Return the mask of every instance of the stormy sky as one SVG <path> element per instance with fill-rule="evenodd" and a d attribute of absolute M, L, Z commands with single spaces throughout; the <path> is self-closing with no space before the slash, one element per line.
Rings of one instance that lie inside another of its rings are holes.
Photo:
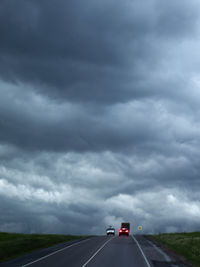
<path fill-rule="evenodd" d="M 178 231 L 194 231 L 200 229 L 200 82 L 200 2 L 196 0 L 95 0 L 0 0 L 0 212 L 0 231 L 40 233 L 104 234 L 107 226 L 112 225 L 118 229 L 122 221 L 130 221 L 132 231 L 136 232 L 137 225 L 142 225 L 145 233 L 173 232 Z"/>

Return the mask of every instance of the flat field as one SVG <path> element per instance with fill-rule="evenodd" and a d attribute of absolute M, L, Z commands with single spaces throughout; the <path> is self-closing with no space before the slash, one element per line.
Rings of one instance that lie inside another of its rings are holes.
<path fill-rule="evenodd" d="M 61 235 L 47 234 L 48 235 L 42 234 L 24 234 L 10 233 L 6 233 L 0 232 L 0 262 L 15 258 L 22 255 L 41 249 L 60 243 L 77 239 L 83 238 L 84 236 Z"/>
<path fill-rule="evenodd" d="M 189 262 L 196 266 L 200 267 L 200 232 L 193 232 L 189 233 L 177 233 L 165 234 L 153 235 L 149 235 L 149 237 L 156 241 L 165 245 L 172 251 L 182 256 Z"/>

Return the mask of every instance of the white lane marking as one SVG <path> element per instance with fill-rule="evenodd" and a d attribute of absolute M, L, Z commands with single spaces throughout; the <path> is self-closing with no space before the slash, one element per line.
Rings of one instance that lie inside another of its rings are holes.
<path fill-rule="evenodd" d="M 137 245 L 141 252 L 142 256 L 143 256 L 148 267 L 152 267 L 151 266 L 148 261 L 141 247 L 135 237 L 131 235 L 131 236 Z"/>
<path fill-rule="evenodd" d="M 82 243 L 86 242 L 92 239 L 90 238 L 91 239 L 87 239 L 73 244 L 58 250 L 51 253 L 36 260 L 21 266 L 21 267 L 25 267 L 35 263 L 48 257 L 64 250 L 79 244 Z"/>
<path fill-rule="evenodd" d="M 104 246 L 114 238 L 116 237 L 113 237 L 107 241 L 95 252 L 87 262 L 82 265 L 82 267 L 85 267 L 98 253 L 102 250 Z"/>
<path fill-rule="evenodd" d="M 163 255 L 164 258 L 166 262 L 171 262 L 172 261 L 170 257 L 163 251 L 152 242 L 148 240 L 147 241 L 162 255 Z"/>

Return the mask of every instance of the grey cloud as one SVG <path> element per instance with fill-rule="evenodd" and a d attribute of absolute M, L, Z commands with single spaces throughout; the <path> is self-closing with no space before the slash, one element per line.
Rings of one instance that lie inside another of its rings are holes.
<path fill-rule="evenodd" d="M 67 103 L 62 104 L 52 101 L 34 93 L 26 92 L 26 88 L 18 86 L 13 86 L 2 83 L 5 88 L 2 92 L 1 107 L 0 106 L 1 116 L 1 131 L 0 135 L 2 142 L 33 151 L 43 150 L 52 151 L 103 151 L 105 150 L 130 152 L 133 148 L 138 151 L 142 146 L 146 153 L 151 150 L 167 154 L 170 151 L 160 144 L 167 142 L 172 143 L 171 152 L 174 146 L 174 142 L 182 143 L 189 142 L 194 139 L 199 142 L 199 133 L 200 129 L 197 121 L 194 123 L 193 113 L 186 115 L 170 113 L 168 112 L 166 103 L 161 100 L 154 101 L 154 100 L 135 101 L 124 104 L 113 105 L 99 110 L 93 106 L 84 106 L 79 104 Z M 20 93 L 24 93 L 23 98 Z"/>
<path fill-rule="evenodd" d="M 15 8 L 11 8 L 11 2 L 2 1 L 1 6 L 2 13 L 1 20 L 1 60 L 0 73 L 2 78 L 11 81 L 20 81 L 35 84 L 38 92 L 59 99 L 65 99 L 75 101 L 110 103 L 122 102 L 150 94 L 157 94 L 159 90 L 153 91 L 158 81 L 151 86 L 151 92 L 149 92 L 149 81 L 151 84 L 151 78 L 146 70 L 159 69 L 162 59 L 166 52 L 165 47 L 167 41 L 167 49 L 171 49 L 172 44 L 166 40 L 160 40 L 158 35 L 165 36 L 167 31 L 172 39 L 178 34 L 184 39 L 193 29 L 197 19 L 197 15 L 193 8 L 194 4 L 189 4 L 185 1 L 181 3 L 163 3 L 151 1 L 147 7 L 139 1 L 127 1 L 123 4 L 119 1 L 104 1 L 100 3 L 67 1 L 45 1 L 41 2 L 35 1 L 22 1 L 18 4 L 14 4 Z M 141 80 L 146 80 L 145 84 L 141 87 Z M 178 20 L 174 23 L 171 18 L 172 16 Z M 183 28 L 183 23 L 188 25 Z M 180 30 L 184 28 L 184 33 Z"/>
<path fill-rule="evenodd" d="M 167 2 L 162 1 L 158 1 L 156 5 L 157 6 L 158 14 L 158 30 L 159 36 L 161 36 L 167 38 L 175 38 L 176 40 L 180 38 L 183 39 L 183 37 L 192 37 L 197 30 L 197 25 L 199 15 L 197 10 L 196 8 L 198 4 L 197 1 L 191 1 L 189 5 L 187 1 L 185 1 L 185 0 L 181 2 L 171 0 Z"/>
<path fill-rule="evenodd" d="M 198 193 L 198 186 L 199 182 L 198 175 L 198 171 L 188 159 L 184 158 L 169 158 L 157 157 L 152 158 L 144 157 L 140 158 L 136 155 L 132 157 L 128 156 L 105 153 L 100 155 L 90 154 L 81 155 L 77 154 L 68 154 L 56 160 L 57 156 L 49 157 L 38 153 L 38 157 L 27 161 L 27 168 L 21 171 L 20 160 L 15 160 L 7 166 L 7 172 L 5 167 L 0 169 L 1 173 L 1 194 L 10 198 L 16 198 L 22 201 L 42 202 L 44 206 L 50 204 L 54 210 L 54 205 L 64 205 L 69 212 L 73 210 L 80 213 L 85 213 L 84 211 L 88 210 L 87 214 L 103 212 L 105 208 L 104 201 L 109 201 L 113 199 L 117 199 L 117 204 L 113 215 L 118 216 L 124 214 L 123 204 L 120 200 L 120 195 L 124 195 L 127 200 L 134 198 L 137 206 L 137 195 L 141 195 L 141 200 L 144 196 L 147 202 L 153 191 L 154 202 L 157 200 L 155 192 L 159 192 L 166 188 L 166 193 L 177 195 L 175 187 L 183 189 L 182 193 L 185 198 L 192 198 L 186 194 L 186 188 L 192 188 L 193 194 Z M 40 164 L 40 159 L 46 160 L 48 165 Z M 141 216 L 144 216 L 142 207 L 140 207 L 141 211 Z M 108 208 L 112 210 L 113 206 L 111 204 Z M 188 179 L 190 179 L 190 186 L 188 186 Z M 177 198 L 181 198 L 180 191 Z M 152 210 L 156 204 L 152 203 Z M 128 209 L 131 207 L 127 204 Z"/>
<path fill-rule="evenodd" d="M 63 203 L 58 204 L 54 203 L 48 203 L 35 201 L 33 197 L 30 201 L 20 201 L 16 198 L 14 203 L 10 199 L 15 197 L 8 195 L 12 192 L 7 191 L 8 196 L 1 197 L 1 203 L 4 203 L 8 208 L 1 217 L 1 230 L 27 232 L 36 232 L 41 231 L 46 232 L 69 233 L 92 234 L 103 233 L 107 224 L 113 223 L 117 229 L 121 220 L 130 220 L 132 229 L 136 232 L 137 225 L 143 225 L 144 231 L 154 233 L 164 231 L 185 231 L 197 229 L 200 214 L 198 201 L 191 200 L 183 191 L 172 188 L 163 189 L 159 186 L 153 188 L 149 188 L 142 191 L 138 191 L 133 194 L 121 193 L 105 198 L 101 195 L 99 201 L 93 197 L 92 188 L 87 191 L 87 197 L 91 198 L 91 203 L 84 202 L 73 204 L 73 201 L 77 202 L 77 195 L 70 199 L 71 204 Z M 180 223 L 184 220 L 184 224 Z M 159 201 L 159 206 L 156 205 Z M 21 219 L 23 216 L 23 222 Z M 47 227 L 47 221 L 49 222 Z"/>
<path fill-rule="evenodd" d="M 107 225 L 112 224 L 118 229 L 122 220 L 130 221 L 134 230 L 139 225 L 143 225 L 145 232 L 178 231 L 188 231 L 198 229 L 200 213 L 199 208 L 199 146 L 200 142 L 199 103 L 199 34 L 199 3 L 195 1 L 149 1 L 145 3 L 141 1 L 63 1 L 4 1 L 0 2 L 0 207 L 2 211 L 0 221 L 0 231 L 75 233 L 103 234 Z"/>

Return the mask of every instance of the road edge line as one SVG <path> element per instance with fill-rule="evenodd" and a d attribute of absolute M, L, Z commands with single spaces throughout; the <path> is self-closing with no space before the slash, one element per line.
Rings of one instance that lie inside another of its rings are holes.
<path fill-rule="evenodd" d="M 86 265 L 104 248 L 102 247 L 106 247 L 104 246 L 114 238 L 116 237 L 112 237 L 112 238 L 106 241 L 95 253 L 91 256 L 87 262 L 82 265 L 82 267 L 88 266 Z"/>
<path fill-rule="evenodd" d="M 141 247 L 136 239 L 132 234 L 131 236 L 132 238 L 135 242 L 140 250 L 141 253 L 144 258 L 146 263 L 148 267 L 152 267 L 151 266 L 144 253 Z"/>
<path fill-rule="evenodd" d="M 35 263 L 48 257 L 64 250 L 79 244 L 87 241 L 92 240 L 90 239 L 92 238 L 80 241 L 68 246 L 61 249 L 55 251 L 40 258 L 34 261 L 33 261 L 21 266 L 21 267 L 25 267 Z"/>

